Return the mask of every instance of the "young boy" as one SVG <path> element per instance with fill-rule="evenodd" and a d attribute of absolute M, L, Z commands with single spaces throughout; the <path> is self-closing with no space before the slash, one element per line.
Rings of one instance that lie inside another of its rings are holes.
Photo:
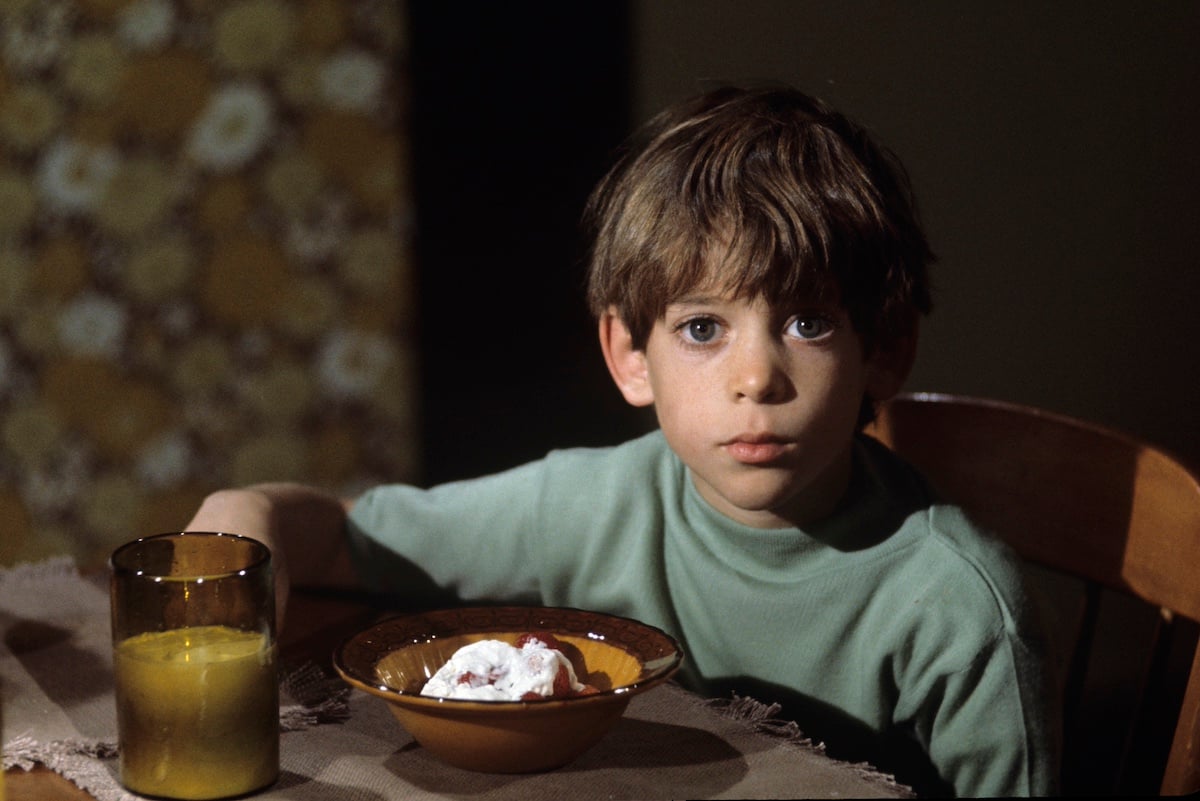
<path fill-rule="evenodd" d="M 271 485 L 219 492 L 206 500 L 189 527 L 237 531 L 268 540 L 297 581 L 360 582 L 424 605 L 498 600 L 590 608 L 641 619 L 676 635 L 688 656 L 683 682 L 710 696 L 738 693 L 777 703 L 834 756 L 871 762 L 927 793 L 969 795 L 1046 795 L 1057 788 L 1051 705 L 1044 704 L 1046 677 L 1016 567 L 1007 551 L 971 527 L 958 510 L 935 503 L 921 477 L 882 446 L 859 433 L 876 404 L 897 392 L 912 364 L 919 317 L 931 306 L 925 268 L 931 257 L 899 165 L 864 132 L 819 102 L 791 89 L 726 89 L 699 97 L 655 117 L 598 187 L 587 208 L 594 236 L 589 293 L 607 366 L 628 403 L 655 408 L 660 430 L 613 448 L 564 450 L 501 474 L 427 489 L 380 486 L 350 504 L 300 485 Z"/>

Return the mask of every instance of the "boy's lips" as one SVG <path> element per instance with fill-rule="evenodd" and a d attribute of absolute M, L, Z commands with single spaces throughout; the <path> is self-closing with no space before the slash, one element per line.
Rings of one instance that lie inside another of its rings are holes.
<path fill-rule="evenodd" d="M 791 443 L 787 440 L 769 433 L 763 434 L 747 434 L 738 435 L 720 444 L 735 460 L 744 464 L 763 464 L 773 462 L 781 457 L 791 449 Z"/>

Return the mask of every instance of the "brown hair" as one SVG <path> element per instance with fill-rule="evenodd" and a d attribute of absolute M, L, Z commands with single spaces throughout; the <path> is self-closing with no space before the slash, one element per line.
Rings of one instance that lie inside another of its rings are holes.
<path fill-rule="evenodd" d="M 588 301 L 597 316 L 613 305 L 632 333 L 635 347 L 644 348 L 652 327 L 673 300 L 700 286 L 712 285 L 741 297 L 824 299 L 842 304 L 868 350 L 912 331 L 916 318 L 932 307 L 926 267 L 934 259 L 920 226 L 906 173 L 892 153 L 874 142 L 866 131 L 817 100 L 791 88 L 725 88 L 701 95 L 657 115 L 631 139 L 621 157 L 592 193 L 584 217 L 592 238 Z"/>

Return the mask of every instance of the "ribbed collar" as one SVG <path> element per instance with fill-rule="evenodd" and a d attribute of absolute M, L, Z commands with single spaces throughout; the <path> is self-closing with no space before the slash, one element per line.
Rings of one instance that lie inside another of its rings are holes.
<path fill-rule="evenodd" d="M 681 471 L 684 530 L 679 533 L 692 541 L 680 544 L 683 548 L 702 547 L 730 568 L 762 580 L 795 579 L 797 566 L 803 562 L 805 570 L 818 570 L 835 562 L 844 565 L 846 558 L 871 560 L 908 543 L 904 521 L 915 511 L 929 506 L 929 494 L 915 472 L 873 439 L 863 436 L 854 443 L 852 476 L 844 498 L 831 515 L 804 528 L 759 529 L 736 522 L 712 507 L 699 493 L 686 467 Z"/>

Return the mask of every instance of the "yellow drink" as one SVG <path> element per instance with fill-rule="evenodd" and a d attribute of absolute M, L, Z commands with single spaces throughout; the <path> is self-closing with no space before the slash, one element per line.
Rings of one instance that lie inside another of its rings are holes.
<path fill-rule="evenodd" d="M 120 764 L 122 784 L 137 793 L 181 799 L 211 799 L 248 793 L 274 782 L 279 772 L 278 688 L 275 647 L 265 635 L 221 626 L 200 626 L 135 635 L 118 643 L 115 654 L 117 712 L 121 738 Z"/>

